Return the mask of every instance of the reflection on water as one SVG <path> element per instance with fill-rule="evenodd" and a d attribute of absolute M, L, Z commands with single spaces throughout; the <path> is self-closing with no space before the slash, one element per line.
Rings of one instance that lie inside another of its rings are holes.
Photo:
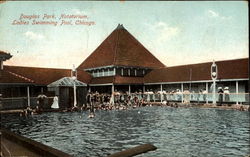
<path fill-rule="evenodd" d="M 96 118 L 88 119 L 88 112 L 60 113 L 46 113 L 27 118 L 15 116 L 2 116 L 2 125 L 20 134 L 73 155 L 78 156 L 104 156 L 129 148 L 142 144 L 149 143 L 153 144 L 159 149 L 139 156 L 156 156 L 160 157 L 173 156 L 209 156 L 213 157 L 218 156 L 245 156 L 250 154 L 250 141 L 249 136 L 250 132 L 249 119 L 250 117 L 249 112 L 242 112 L 230 110 L 210 109 L 184 108 L 149 107 L 145 107 L 126 111 L 96 111 Z"/>

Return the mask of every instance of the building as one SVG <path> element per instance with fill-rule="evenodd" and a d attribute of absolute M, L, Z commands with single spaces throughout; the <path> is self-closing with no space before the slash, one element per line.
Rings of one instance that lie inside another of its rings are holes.
<path fill-rule="evenodd" d="M 89 84 L 91 91 L 99 90 L 107 92 L 115 88 L 118 90 L 127 91 L 133 92 L 139 88 L 142 90 L 144 81 L 143 82 L 144 76 L 154 69 L 159 68 L 165 67 L 166 66 L 162 63 L 154 56 L 137 40 L 121 25 L 119 24 L 117 28 L 102 42 L 92 54 L 83 61 L 77 69 L 83 71 L 90 73 L 93 77 Z"/>
<path fill-rule="evenodd" d="M 2 99 L 2 104 L 4 104 L 4 109 L 19 108 L 27 107 L 29 104 L 33 107 L 37 105 L 37 96 L 42 93 L 46 94 L 48 98 L 46 103 L 48 108 L 52 104 L 53 96 L 57 95 L 61 95 L 61 98 L 59 99 L 60 107 L 69 107 L 73 105 L 72 94 L 73 93 L 72 85 L 70 87 L 71 82 L 67 81 L 66 82 L 62 82 L 61 87 L 56 90 L 55 88 L 48 88 L 48 85 L 63 78 L 70 77 L 73 75 L 71 69 L 64 69 L 46 68 L 30 67 L 14 66 L 10 66 L 4 65 L 0 72 L 0 92 Z M 77 71 L 78 77 L 77 76 L 78 81 L 83 82 L 87 84 L 90 81 L 91 77 L 89 74 L 83 71 Z M 79 95 L 77 100 L 83 102 L 84 100 L 80 98 L 85 96 L 78 94 L 83 92 L 83 88 L 77 87 L 77 95 Z M 2 54 L 7 55 L 3 51 Z M 86 88 L 85 93 L 86 95 L 87 90 Z"/>
<path fill-rule="evenodd" d="M 196 64 L 168 67 L 162 63 L 153 55 L 132 35 L 121 25 L 119 24 L 117 28 L 95 49 L 93 53 L 84 60 L 77 68 L 77 80 L 88 85 L 88 89 L 94 92 L 97 91 L 101 93 L 112 93 L 116 90 L 119 91 L 132 93 L 140 91 L 144 92 L 150 90 L 155 91 L 165 91 L 169 93 L 168 101 L 179 101 L 179 99 L 171 98 L 172 91 L 179 89 L 182 93 L 187 89 L 192 95 L 191 101 L 199 101 L 212 102 L 211 88 L 212 90 L 211 69 L 212 62 Z M 9 66 L 3 66 L 2 62 L 12 56 L 1 51 L 0 56 L 1 63 L 0 92 L 3 98 L 22 97 L 29 95 L 32 97 L 38 96 L 39 92 L 46 92 L 52 96 L 56 93 L 61 94 L 59 90 L 51 90 L 48 85 L 65 77 L 72 77 L 71 69 L 63 69 L 43 68 L 31 67 Z M 230 91 L 230 102 L 237 103 L 249 103 L 249 89 L 248 85 L 249 73 L 248 68 L 249 62 L 249 58 L 241 58 L 241 59 L 218 61 L 215 62 L 218 68 L 218 75 L 216 88 L 221 87 L 228 87 Z M 70 98 L 72 91 L 71 85 L 64 93 Z M 206 100 L 200 97 L 199 90 L 206 91 Z M 73 103 L 69 99 L 63 103 Z M 157 101 L 162 101 L 162 97 L 158 97 Z M 78 95 L 79 99 L 85 95 Z M 67 83 L 66 78 L 62 82 Z"/>

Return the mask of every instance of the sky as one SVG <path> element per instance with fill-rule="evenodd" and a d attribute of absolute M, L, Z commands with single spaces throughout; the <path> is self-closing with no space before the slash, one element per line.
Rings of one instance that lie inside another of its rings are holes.
<path fill-rule="evenodd" d="M 248 15 L 248 3 L 244 1 L 208 1 L 194 2 L 182 1 L 178 2 L 174 1 L 161 1 L 157 2 L 143 1 L 138 2 L 128 1 L 51 1 L 9 1 L 0 4 L 0 50 L 10 53 L 14 56 L 3 64 L 8 65 L 28 66 L 37 67 L 66 68 L 71 68 L 73 64 L 77 66 L 87 58 L 117 26 L 120 23 L 156 57 L 167 66 L 172 66 L 198 63 L 222 60 L 227 60 L 248 57 L 249 42 Z M 78 18 L 59 18 L 63 15 L 72 15 Z M 83 21 L 79 26 L 75 22 L 78 20 Z M 51 15 L 55 17 L 47 16 L 43 20 L 44 14 Z M 63 19 L 67 24 L 60 25 Z M 37 24 L 37 22 L 48 22 L 45 24 Z M 57 21 L 57 25 L 53 24 Z"/>

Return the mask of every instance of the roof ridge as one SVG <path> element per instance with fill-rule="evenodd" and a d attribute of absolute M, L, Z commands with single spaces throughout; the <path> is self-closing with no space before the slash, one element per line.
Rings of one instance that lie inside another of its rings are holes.
<path fill-rule="evenodd" d="M 213 63 L 213 61 L 206 61 L 208 62 L 194 63 L 188 64 L 178 65 L 170 66 L 164 68 L 166 68 L 178 67 L 187 66 L 191 66 L 195 65 L 206 64 Z M 249 61 L 249 58 L 245 58 L 247 57 L 243 58 L 231 59 L 225 60 L 221 60 L 215 61 L 215 63 L 226 62 L 230 61 L 243 60 L 247 60 L 248 59 Z M 161 68 L 157 68 L 157 69 L 161 69 Z M 165 67 L 163 67 L 161 67 L 163 68 Z"/>
<path fill-rule="evenodd" d="M 78 69 L 83 65 L 84 65 L 85 62 L 88 61 L 89 57 L 90 59 L 94 53 L 95 52 L 101 47 L 104 41 L 107 41 L 108 44 L 112 44 L 108 39 L 113 36 L 111 36 L 111 35 L 116 32 L 117 29 L 114 30 L 106 37 L 104 39 L 92 52 L 93 53 L 91 53 L 83 60 L 84 61 L 80 63 L 76 69 Z M 111 46 L 112 51 L 113 51 L 113 47 Z"/>
<path fill-rule="evenodd" d="M 117 32 L 117 36 L 115 46 L 114 56 L 113 65 L 115 65 L 117 53 L 117 47 L 119 40 L 119 29 L 121 28 L 118 29 L 119 26 L 120 28 L 120 24 L 119 24 L 116 30 Z"/>
<path fill-rule="evenodd" d="M 9 71 L 7 71 L 9 74 L 10 72 L 10 74 L 25 80 L 30 82 L 34 83 L 35 81 L 29 78 L 23 76 L 19 74 Z"/>
<path fill-rule="evenodd" d="M 4 67 L 13 67 L 26 68 L 30 68 L 43 69 L 48 69 L 61 70 L 72 70 L 69 68 L 70 69 L 62 68 L 57 68 L 43 67 L 39 67 L 29 66 L 25 66 L 11 65 L 4 65 Z"/>
<path fill-rule="evenodd" d="M 79 68 L 86 69 L 105 66 L 112 65 L 134 66 L 145 67 L 155 68 L 162 67 L 166 67 L 166 65 L 162 63 L 159 59 L 146 48 L 145 48 L 141 42 L 137 39 L 127 30 L 122 26 L 124 25 L 119 24 L 117 28 L 94 50 L 78 67 L 79 70 Z"/>
<path fill-rule="evenodd" d="M 163 63 L 152 53 L 142 44 L 139 40 L 128 31 L 127 31 L 134 40 L 141 46 L 146 50 L 146 52 L 153 56 L 156 60 L 160 62 L 164 67 L 159 67 L 162 68 L 168 67 Z"/>

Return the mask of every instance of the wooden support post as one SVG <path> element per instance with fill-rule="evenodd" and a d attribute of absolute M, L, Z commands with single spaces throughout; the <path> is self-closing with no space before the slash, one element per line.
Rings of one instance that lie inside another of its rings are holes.
<path fill-rule="evenodd" d="M 207 92 L 206 100 L 206 104 L 208 104 L 208 82 L 206 82 L 206 94 Z"/>
<path fill-rule="evenodd" d="M 181 101 L 183 104 L 183 99 L 184 101 L 183 96 L 183 83 L 181 83 L 181 96 L 182 96 Z"/>
<path fill-rule="evenodd" d="M 111 104 L 114 105 L 114 84 L 112 84 L 112 88 L 111 91 L 112 89 L 111 94 Z"/>
<path fill-rule="evenodd" d="M 239 95 L 237 94 L 239 94 L 238 81 L 236 81 L 236 102 L 237 106 L 239 103 L 238 99 L 239 101 Z"/>
<path fill-rule="evenodd" d="M 129 85 L 129 92 L 128 90 L 130 96 L 131 92 L 131 85 Z"/>
<path fill-rule="evenodd" d="M 29 86 L 27 86 L 27 99 L 28 107 L 30 107 L 30 93 Z"/>
<path fill-rule="evenodd" d="M 161 90 L 160 99 L 162 104 L 162 99 L 163 101 L 162 97 L 163 97 L 162 91 L 163 93 L 162 83 L 160 86 Z"/>

